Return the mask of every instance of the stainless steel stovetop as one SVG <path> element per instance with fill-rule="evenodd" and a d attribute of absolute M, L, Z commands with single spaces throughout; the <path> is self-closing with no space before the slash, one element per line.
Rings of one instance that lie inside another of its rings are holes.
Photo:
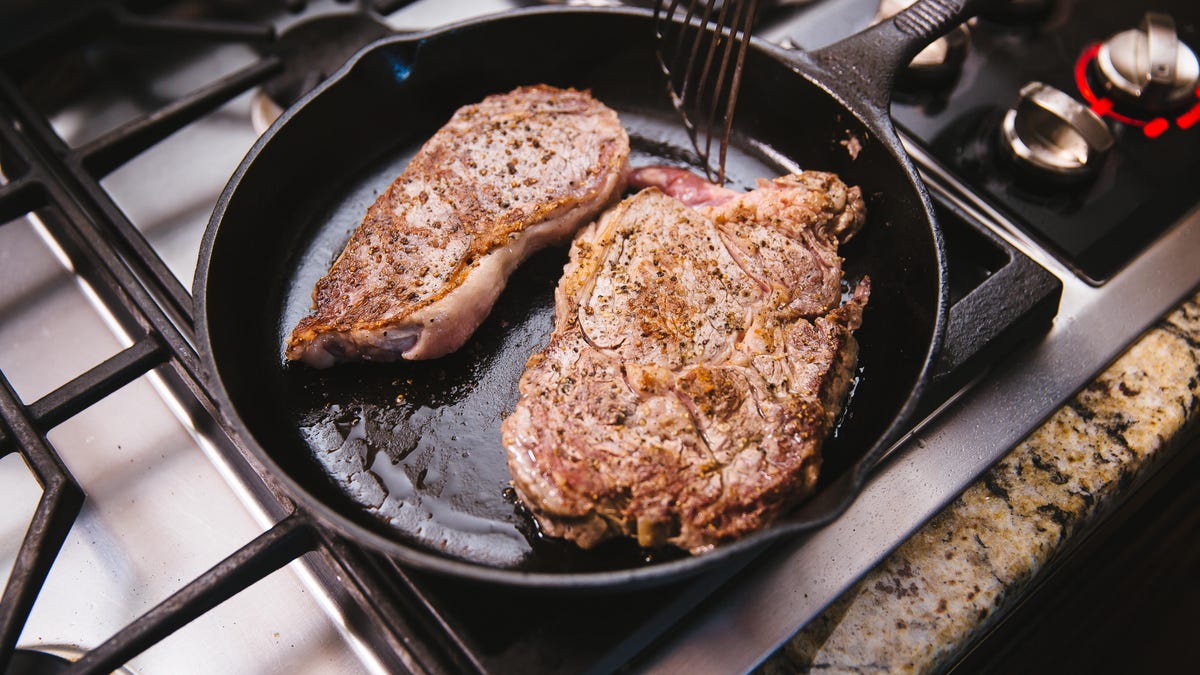
<path fill-rule="evenodd" d="M 163 351 L 186 350 L 186 344 L 150 344 L 130 326 L 129 310 L 95 282 L 97 270 L 80 266 L 79 248 L 92 241 L 56 223 L 75 217 L 72 209 L 105 211 L 106 199 L 139 231 L 182 289 L 190 285 L 199 242 L 217 195 L 257 135 L 250 123 L 255 96 L 247 91 L 120 163 L 98 181 L 106 197 L 27 215 L 22 208 L 1 212 L 0 267 L 0 369 L 18 397 L 87 496 L 17 641 L 20 648 L 59 653 L 69 658 L 100 644 L 174 592 L 274 526 L 285 510 L 222 436 Z M 961 181 L 963 172 L 939 154 L 939 146 L 909 134 L 909 148 L 939 200 L 978 222 L 1062 281 L 1062 298 L 1047 334 L 985 367 L 907 436 L 849 512 L 827 528 L 772 550 L 704 601 L 703 610 L 681 620 L 695 601 L 684 604 L 593 666 L 607 670 L 636 655 L 636 669 L 656 672 L 739 671 L 753 667 L 996 461 L 1176 302 L 1200 284 L 1200 211 L 1195 200 L 1101 284 L 992 196 Z M 430 635 L 410 617 L 431 616 L 425 604 L 410 612 L 384 608 L 361 593 L 361 580 L 382 566 L 331 542 L 250 586 L 127 662 L 132 672 L 390 672 L 401 669 L 489 669 L 499 662 Z M 88 64 L 111 79 L 86 83 L 87 98 L 57 104 L 52 128 L 70 148 L 102 148 L 110 131 L 260 59 L 252 45 L 215 41 L 200 57 L 152 65 L 156 76 L 145 81 L 110 63 Z M 10 439 L 23 437 L 10 420 L 1 426 L 0 489 L 5 507 L 0 514 L 0 569 L 10 570 L 45 490 Z M 423 0 L 386 15 L 392 29 L 413 30 L 514 7 L 516 2 L 438 2 Z M 827 0 L 795 4 L 789 19 L 843 17 L 838 30 L 851 31 L 870 19 L 857 0 Z M 0 200 L 26 188 L 25 167 L 13 163 L 13 130 L 0 137 Z M 121 383 L 79 406 L 65 401 L 74 381 L 107 378 Z M 763 33 L 769 39 L 804 43 L 804 31 L 782 20 Z M 180 320 L 172 306 L 185 300 L 148 293 L 165 318 Z M 307 2 L 302 15 L 348 9 L 342 2 Z M 121 363 L 156 364 L 121 382 Z M 98 273 L 121 281 L 130 272 L 116 265 Z M 281 27 L 302 14 L 283 14 L 275 19 Z M 125 283 L 126 294 L 138 297 L 138 284 Z M 1135 142 L 1128 134 L 1117 138 L 1117 147 Z M 466 653 L 447 660 L 439 655 L 457 649 Z M 1021 82 L 1010 82 L 1013 105 Z"/>

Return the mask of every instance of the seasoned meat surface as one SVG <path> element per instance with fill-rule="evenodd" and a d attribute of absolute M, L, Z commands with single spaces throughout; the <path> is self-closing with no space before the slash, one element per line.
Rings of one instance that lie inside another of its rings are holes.
<path fill-rule="evenodd" d="M 485 318 L 515 267 L 540 247 L 565 241 L 620 194 L 630 142 L 615 113 L 585 92 L 540 85 L 519 88 L 461 108 L 419 151 L 406 168 L 371 207 L 326 276 L 315 285 L 313 313 L 297 323 L 286 346 L 286 358 L 322 368 L 346 360 L 429 359 L 458 349 Z"/>
<path fill-rule="evenodd" d="M 862 225 L 865 211 L 860 192 L 827 173 L 806 172 L 761 182 L 758 188 L 708 207 L 692 208 L 652 187 L 621 202 L 578 234 L 556 293 L 555 325 L 547 347 L 529 359 L 515 411 L 501 426 L 515 490 L 547 535 L 569 538 L 585 548 L 612 537 L 632 536 L 644 547 L 671 544 L 697 552 L 762 527 L 802 499 L 814 487 L 821 462 L 820 448 L 841 410 L 857 359 L 854 336 L 869 295 L 869 280 L 859 282 L 847 301 L 841 302 L 841 261 L 836 249 Z"/>

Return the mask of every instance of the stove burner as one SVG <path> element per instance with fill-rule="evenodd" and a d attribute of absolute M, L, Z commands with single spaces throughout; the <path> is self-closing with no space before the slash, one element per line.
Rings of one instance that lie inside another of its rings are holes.
<path fill-rule="evenodd" d="M 255 99 L 252 110 L 252 121 L 256 130 L 261 134 L 278 116 L 283 110 L 296 102 L 344 64 L 353 54 L 372 41 L 395 34 L 393 30 L 376 18 L 366 13 L 325 14 L 301 21 L 283 30 L 276 41 L 268 47 L 268 53 L 277 57 L 284 63 L 284 72 L 264 85 Z"/>

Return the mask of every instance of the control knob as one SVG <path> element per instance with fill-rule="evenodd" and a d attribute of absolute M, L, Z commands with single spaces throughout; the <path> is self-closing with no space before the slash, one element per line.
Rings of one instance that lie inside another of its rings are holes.
<path fill-rule="evenodd" d="M 1196 55 L 1187 45 L 1179 41 L 1174 20 L 1167 14 L 1147 12 L 1138 28 L 1124 31 L 1112 36 L 1102 44 L 1096 58 L 1097 67 L 1109 92 L 1115 98 L 1151 111 L 1168 110 L 1181 103 L 1193 100 L 1196 94 L 1200 73 Z"/>
<path fill-rule="evenodd" d="M 1092 175 L 1114 142 L 1111 132 L 1103 120 L 1091 110 L 1060 90 L 1037 81 L 1022 86 L 1018 104 L 1006 113 L 1001 126 L 1001 145 L 1021 168 L 1028 170 L 1042 178 L 1051 178 L 1063 182 L 1079 181 Z"/>

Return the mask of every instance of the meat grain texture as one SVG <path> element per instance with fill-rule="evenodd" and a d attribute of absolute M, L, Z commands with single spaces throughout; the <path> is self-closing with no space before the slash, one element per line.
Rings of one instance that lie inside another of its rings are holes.
<path fill-rule="evenodd" d="M 861 227 L 866 213 L 861 193 L 829 173 L 805 172 L 760 182 L 758 189 L 694 208 L 650 187 L 618 204 L 578 234 L 556 293 L 555 325 L 547 347 L 529 359 L 515 410 L 501 427 L 515 490 L 547 535 L 570 539 L 586 549 L 612 537 L 632 536 L 644 547 L 672 544 L 696 553 L 742 536 L 772 521 L 812 491 L 821 465 L 820 448 L 840 413 L 854 370 L 858 349 L 853 337 L 869 295 L 869 280 L 863 278 L 843 304 L 841 262 L 837 249 Z"/>
<path fill-rule="evenodd" d="M 313 313 L 297 323 L 286 346 L 285 356 L 319 368 L 350 360 L 428 359 L 447 354 L 464 344 L 490 310 L 516 266 L 539 248 L 565 241 L 620 194 L 630 142 L 615 113 L 585 92 L 536 84 L 489 97 L 479 103 L 463 107 L 424 144 L 406 168 L 371 207 L 326 276 L 315 285 Z"/>

